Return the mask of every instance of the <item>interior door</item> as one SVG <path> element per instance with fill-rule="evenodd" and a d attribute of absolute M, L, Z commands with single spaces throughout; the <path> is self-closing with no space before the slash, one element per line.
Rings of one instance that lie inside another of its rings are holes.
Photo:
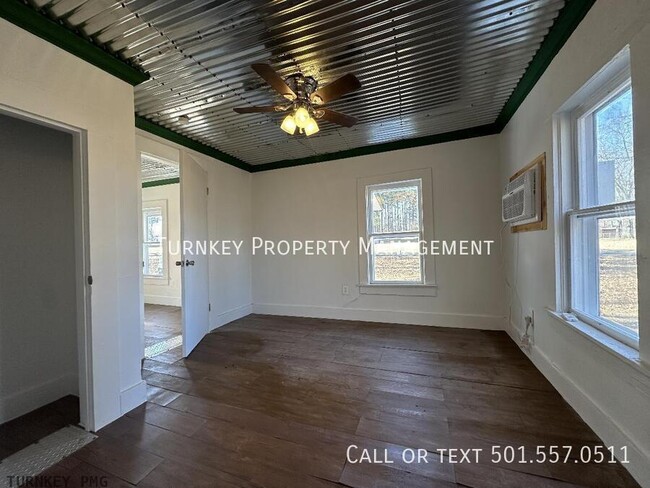
<path fill-rule="evenodd" d="M 206 243 L 209 250 L 207 223 L 207 173 L 191 157 L 183 153 L 180 170 L 181 208 L 182 289 L 183 347 L 183 356 L 187 357 L 209 330 L 209 273 L 207 252 L 201 249 L 197 249 L 197 243 Z"/>

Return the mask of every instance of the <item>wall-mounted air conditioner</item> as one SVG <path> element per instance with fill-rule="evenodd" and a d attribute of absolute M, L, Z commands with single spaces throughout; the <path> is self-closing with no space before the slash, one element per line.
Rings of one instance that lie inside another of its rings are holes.
<path fill-rule="evenodd" d="M 526 171 L 509 182 L 504 191 L 502 198 L 502 218 L 503 222 L 520 225 L 535 222 L 541 221 L 541 211 L 540 166 L 537 164 Z"/>

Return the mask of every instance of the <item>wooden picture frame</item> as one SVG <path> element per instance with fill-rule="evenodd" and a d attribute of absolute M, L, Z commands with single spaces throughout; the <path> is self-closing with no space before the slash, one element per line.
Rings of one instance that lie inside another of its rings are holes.
<path fill-rule="evenodd" d="M 540 172 L 541 212 L 541 221 L 518 225 L 511 226 L 511 233 L 515 233 L 542 230 L 547 230 L 547 202 L 546 179 L 546 156 L 544 152 L 530 163 L 511 176 L 509 180 L 512 181 L 530 169 L 539 164 Z"/>

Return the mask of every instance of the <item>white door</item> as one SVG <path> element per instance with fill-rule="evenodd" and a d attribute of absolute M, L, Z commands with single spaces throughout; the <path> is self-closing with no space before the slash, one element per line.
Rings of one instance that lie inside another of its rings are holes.
<path fill-rule="evenodd" d="M 201 249 L 197 249 L 197 242 L 208 245 L 209 250 L 207 223 L 207 187 L 208 177 L 206 172 L 190 156 L 183 154 L 180 168 L 181 212 L 182 294 L 183 340 L 183 356 L 187 357 L 209 330 L 209 281 L 208 258 L 207 253 Z M 191 250 L 187 243 L 192 243 Z"/>

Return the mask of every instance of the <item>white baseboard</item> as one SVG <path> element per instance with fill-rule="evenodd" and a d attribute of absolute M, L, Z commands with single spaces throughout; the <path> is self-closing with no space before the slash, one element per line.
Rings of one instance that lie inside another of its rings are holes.
<path fill-rule="evenodd" d="M 504 330 L 505 317 L 484 315 L 440 313 L 384 310 L 332 307 L 320 307 L 296 305 L 253 304 L 253 312 L 258 314 L 279 315 L 333 319 L 350 320 L 432 326 L 492 330 Z"/>
<path fill-rule="evenodd" d="M 210 330 L 213 330 L 217 328 L 227 324 L 233 321 L 246 316 L 252 313 L 253 304 L 248 304 L 243 306 L 242 306 L 217 314 L 213 322 L 212 322 Z"/>
<path fill-rule="evenodd" d="M 623 465 L 642 486 L 650 486 L 650 458 L 638 445 L 631 435 L 623 430 L 600 406 L 565 373 L 544 354 L 537 346 L 533 345 L 530 354 L 526 354 L 538 369 L 555 388 L 560 394 L 603 441 L 606 446 L 627 446 L 629 463 Z M 521 331 L 511 322 L 506 330 L 511 337 L 519 346 Z"/>
<path fill-rule="evenodd" d="M 67 395 L 78 395 L 79 391 L 78 376 L 73 374 L 67 374 L 24 389 L 0 399 L 0 424 L 18 417 L 59 399 Z"/>
<path fill-rule="evenodd" d="M 144 403 L 147 399 L 146 382 L 143 380 L 124 390 L 120 394 L 120 404 L 121 414 L 123 415 Z"/>
<path fill-rule="evenodd" d="M 144 295 L 144 303 L 147 304 L 174 306 L 181 307 L 182 305 L 180 297 L 172 297 L 153 295 Z"/>

